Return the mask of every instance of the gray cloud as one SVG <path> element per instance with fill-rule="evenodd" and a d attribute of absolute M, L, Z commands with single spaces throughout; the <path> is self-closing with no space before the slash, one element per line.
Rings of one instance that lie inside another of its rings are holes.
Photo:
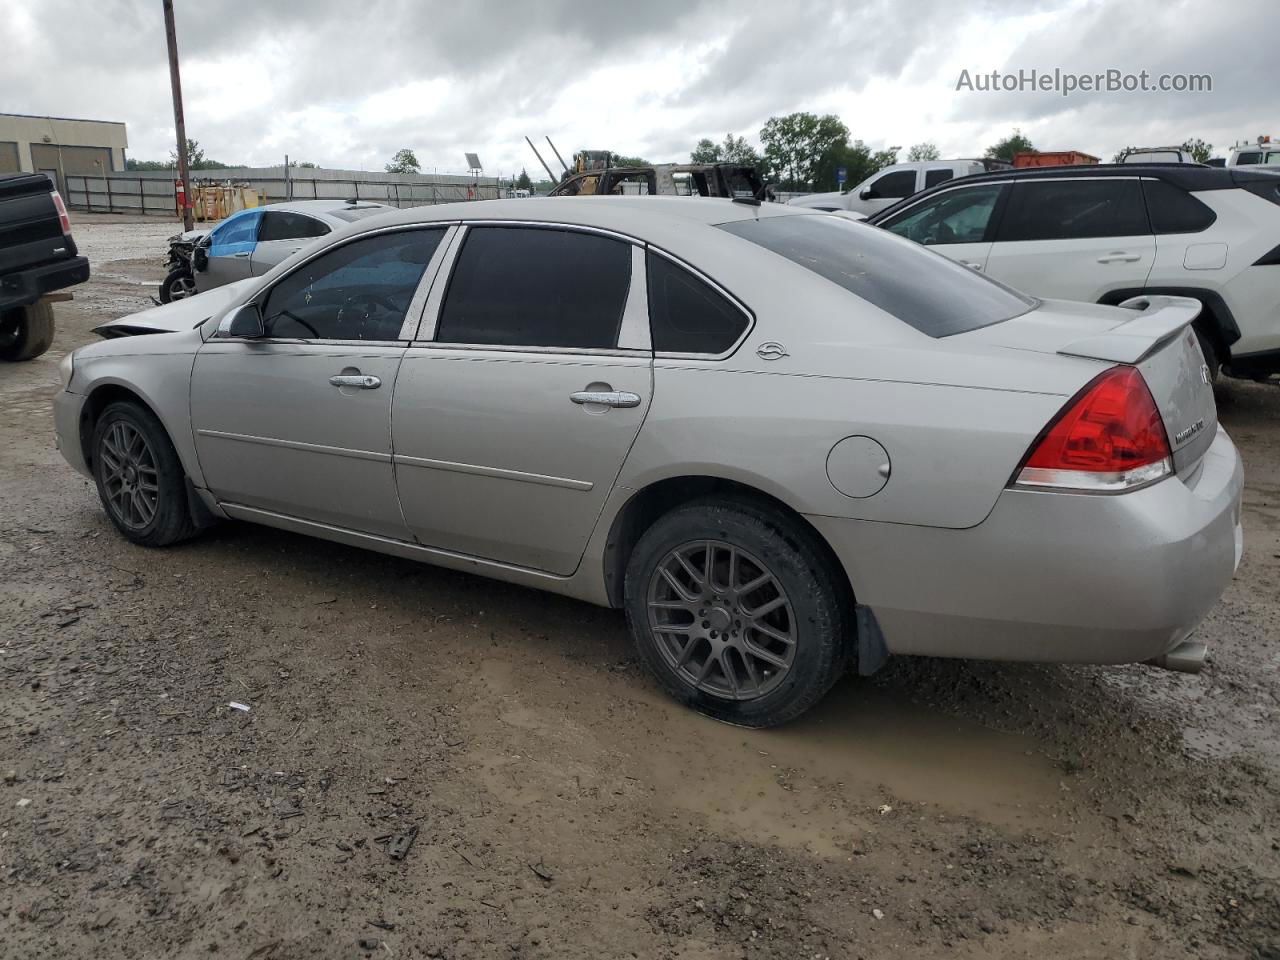
<path fill-rule="evenodd" d="M 584 143 L 557 140 L 563 152 L 582 146 L 606 146 L 668 160 L 683 156 L 700 136 L 755 135 L 768 116 L 823 105 L 839 113 L 855 134 L 873 143 L 937 138 L 922 115 L 918 135 L 892 134 L 873 127 L 895 105 L 869 101 L 869 87 L 892 98 L 895 82 L 916 93 L 933 86 L 932 121 L 951 124 L 952 149 L 970 154 L 1016 123 L 1043 145 L 1109 151 L 1128 143 L 1202 136 L 1222 144 L 1274 120 L 1271 39 L 1280 33 L 1280 9 L 1273 0 L 1240 0 L 1227 14 L 1207 15 L 1201 0 L 1081 3 L 1077 0 L 986 0 L 958 5 L 937 0 L 862 0 L 841 4 L 797 0 L 785 8 L 755 0 L 727 6 L 714 0 L 650 0 L 642 6 L 545 0 L 516 7 L 497 0 L 452 4 L 378 0 L 315 0 L 304 5 L 229 1 L 177 5 L 189 131 L 217 159 L 269 163 L 284 152 L 331 166 L 379 167 L 400 146 L 412 146 L 426 166 L 459 170 L 462 150 L 479 150 L 491 169 L 535 168 L 521 134 L 579 137 Z M 165 157 L 172 132 L 163 26 L 156 0 L 0 0 L 0 22 L 18 24 L 0 62 L 1 110 L 125 120 L 134 157 Z M 937 75 L 938 63 L 959 53 L 974 70 L 1024 66 L 1085 72 L 1113 67 L 1213 74 L 1212 95 L 1148 96 L 954 93 L 954 77 Z M 956 50 L 962 26 L 1001 23 L 1040 12 L 1046 25 L 1023 38 L 1012 55 L 992 64 L 987 49 Z M 624 89 L 583 109 L 562 101 L 565 85 L 620 66 L 639 82 L 656 81 L 644 112 Z M 398 90 L 393 109 L 371 110 L 366 98 Z M 688 76 L 656 76 L 676 53 Z M 585 142 L 606 126 L 610 142 Z"/>

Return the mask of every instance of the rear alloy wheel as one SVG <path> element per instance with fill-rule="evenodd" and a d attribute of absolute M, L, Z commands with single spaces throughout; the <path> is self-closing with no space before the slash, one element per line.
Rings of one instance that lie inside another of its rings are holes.
<path fill-rule="evenodd" d="M 148 546 L 165 546 L 188 538 L 196 531 L 188 507 L 184 470 L 162 426 L 151 412 L 129 401 L 109 404 L 98 419 L 93 434 L 93 470 L 101 500 L 107 514 L 120 532 L 133 542 Z"/>
<path fill-rule="evenodd" d="M 638 649 L 661 683 L 676 699 L 717 719 L 750 727 L 772 726 L 793 719 L 819 700 L 847 667 L 851 637 L 845 595 L 818 550 L 785 520 L 751 504 L 705 501 L 681 507 L 658 520 L 640 539 L 629 563 L 625 588 L 628 620 Z"/>

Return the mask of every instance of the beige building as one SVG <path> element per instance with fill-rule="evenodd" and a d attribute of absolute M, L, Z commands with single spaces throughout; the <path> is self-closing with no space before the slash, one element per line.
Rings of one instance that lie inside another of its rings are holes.
<path fill-rule="evenodd" d="M 100 175 L 125 169 L 126 130 L 125 123 L 0 113 L 0 173 L 28 171 L 48 173 L 66 195 L 65 176 L 69 174 Z"/>

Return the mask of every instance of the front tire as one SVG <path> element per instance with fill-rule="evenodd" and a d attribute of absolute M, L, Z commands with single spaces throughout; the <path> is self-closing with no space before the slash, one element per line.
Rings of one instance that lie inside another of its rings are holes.
<path fill-rule="evenodd" d="M 197 531 L 189 510 L 184 469 L 160 421 L 148 410 L 135 403 L 122 401 L 109 404 L 95 423 L 92 440 L 92 465 L 99 495 L 108 516 L 123 535 L 134 543 L 154 547 L 167 546 L 189 538 Z"/>
<path fill-rule="evenodd" d="M 51 303 L 36 303 L 0 312 L 0 360 L 11 361 L 27 361 L 44 354 L 52 344 L 55 331 L 53 307 Z"/>
<path fill-rule="evenodd" d="M 179 269 L 170 272 L 160 286 L 159 297 L 162 304 L 189 298 L 197 293 L 193 275 L 189 270 Z"/>
<path fill-rule="evenodd" d="M 656 521 L 639 540 L 628 563 L 624 588 L 626 615 L 638 652 L 659 682 L 676 700 L 718 720 L 749 727 L 770 727 L 791 721 L 816 704 L 847 669 L 853 648 L 852 604 L 845 586 L 811 536 L 791 520 L 750 503 L 703 500 L 676 509 Z"/>

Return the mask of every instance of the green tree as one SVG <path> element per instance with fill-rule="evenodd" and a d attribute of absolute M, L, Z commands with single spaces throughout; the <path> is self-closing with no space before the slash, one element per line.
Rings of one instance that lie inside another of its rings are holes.
<path fill-rule="evenodd" d="M 1117 152 L 1113 157 L 1111 162 L 1114 164 L 1119 164 L 1123 162 L 1126 155 L 1136 149 L 1131 146 L 1127 146 Z"/>
<path fill-rule="evenodd" d="M 1190 153 L 1193 160 L 1198 163 L 1207 163 L 1212 157 L 1213 145 L 1206 142 L 1198 138 L 1194 138 L 1186 141 L 1182 144 L 1182 148 Z"/>
<path fill-rule="evenodd" d="M 708 138 L 701 138 L 690 155 L 690 163 L 713 163 L 720 161 L 720 147 Z"/>
<path fill-rule="evenodd" d="M 851 187 L 863 181 L 879 170 L 898 162 L 898 147 L 890 147 L 874 152 L 861 140 L 856 140 L 851 144 L 843 144 L 834 148 L 821 158 L 816 166 L 815 190 L 823 191 L 839 189 L 838 170 L 842 166 L 846 169 L 845 187 Z"/>
<path fill-rule="evenodd" d="M 176 162 L 162 161 L 138 160 L 131 158 L 126 159 L 125 169 L 131 171 L 149 171 L 170 170 L 176 168 Z"/>
<path fill-rule="evenodd" d="M 935 161 L 940 159 L 940 151 L 936 144 L 929 142 L 922 142 L 914 145 L 909 148 L 906 158 L 908 162 L 918 162 Z"/>
<path fill-rule="evenodd" d="M 1015 154 L 1021 152 L 1034 152 L 1035 148 L 1030 139 L 1023 134 L 1019 128 L 1015 128 L 1011 135 L 998 141 L 987 149 L 985 156 L 989 158 L 1000 159 L 1011 163 Z"/>
<path fill-rule="evenodd" d="M 633 156 L 623 155 L 611 152 L 611 164 L 614 166 L 650 166 L 649 161 L 639 156 Z"/>
<path fill-rule="evenodd" d="M 401 148 L 394 156 L 391 162 L 385 166 L 385 172 L 392 173 L 415 174 L 420 172 L 420 164 L 414 152 L 409 148 Z"/>
<path fill-rule="evenodd" d="M 522 168 L 521 173 L 514 183 L 517 189 L 532 191 L 533 187 L 530 177 L 527 173 L 526 169 Z"/>
<path fill-rule="evenodd" d="M 842 149 L 848 149 L 849 130 L 835 115 L 818 116 L 804 111 L 780 117 L 771 117 L 761 130 L 760 139 L 764 149 L 764 163 L 768 175 L 775 185 L 787 190 L 819 188 L 820 167 L 824 175 L 823 183 L 834 183 L 834 169 L 839 164 L 831 162 Z"/>
<path fill-rule="evenodd" d="M 690 155 L 690 163 L 704 163 L 727 162 L 749 164 L 759 164 L 761 159 L 757 151 L 747 142 L 746 138 L 728 133 L 722 143 L 717 144 L 705 137 L 699 141 Z"/>

